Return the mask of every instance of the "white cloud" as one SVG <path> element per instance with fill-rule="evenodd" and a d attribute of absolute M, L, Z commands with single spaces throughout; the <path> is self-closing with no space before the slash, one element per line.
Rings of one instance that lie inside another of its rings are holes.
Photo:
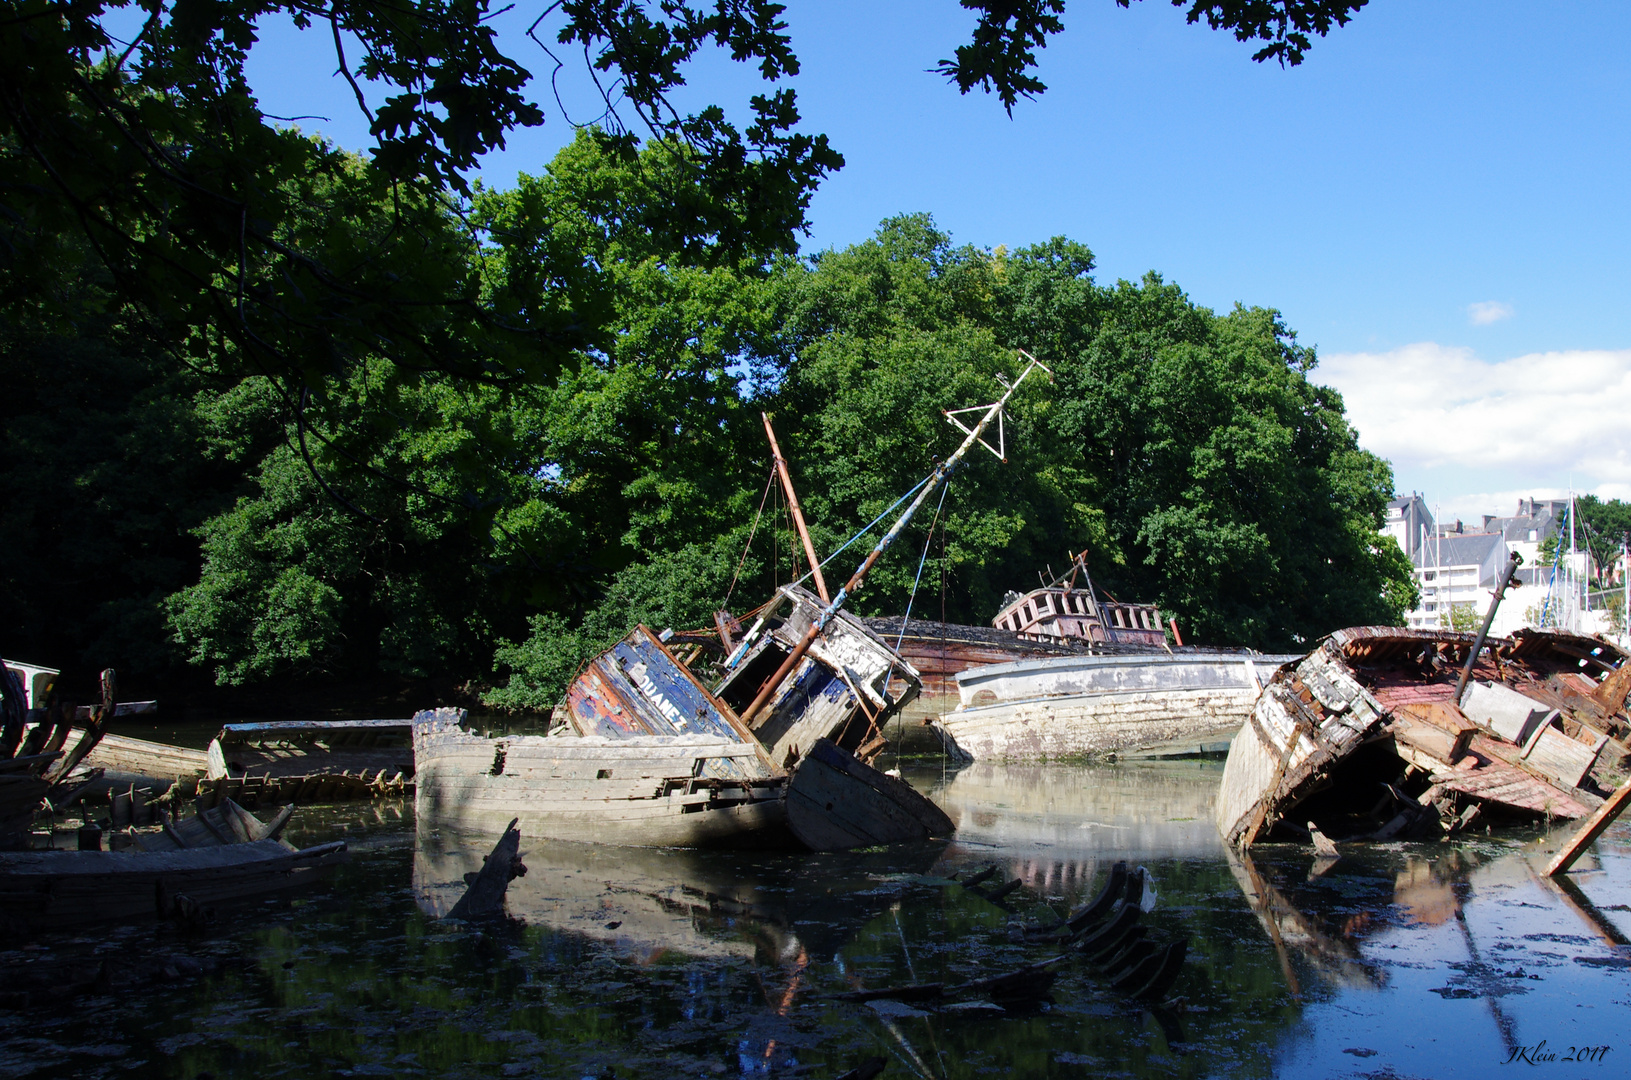
<path fill-rule="evenodd" d="M 1472 325 L 1481 326 L 1488 325 L 1514 316 L 1514 310 L 1510 305 L 1496 301 L 1484 301 L 1469 304 L 1467 309 L 1469 321 Z"/>
<path fill-rule="evenodd" d="M 1514 488 L 1444 496 L 1458 508 L 1478 498 L 1485 512 L 1511 512 L 1503 507 L 1522 496 L 1546 497 L 1552 490 L 1515 488 L 1524 483 L 1569 484 L 1606 498 L 1631 498 L 1631 349 L 1536 353 L 1496 362 L 1480 360 L 1471 349 L 1420 343 L 1381 353 L 1354 353 L 1323 356 L 1313 378 L 1341 391 L 1363 446 L 1393 462 L 1397 473 L 1451 470 L 1486 478 L 1480 487 Z"/>

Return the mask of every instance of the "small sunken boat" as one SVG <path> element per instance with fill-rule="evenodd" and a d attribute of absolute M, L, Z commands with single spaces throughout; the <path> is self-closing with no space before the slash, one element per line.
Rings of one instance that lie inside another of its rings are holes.
<path fill-rule="evenodd" d="M 207 779 L 212 783 L 242 781 L 263 790 L 262 801 L 318 803 L 411 795 L 415 773 L 411 719 L 371 719 L 334 721 L 285 721 L 225 724 L 207 751 Z"/>
<path fill-rule="evenodd" d="M 963 760 L 1022 762 L 1076 760 L 1132 750 L 1152 757 L 1226 752 L 1274 667 L 1297 657 L 1190 648 L 1133 654 L 1081 656 L 993 665 L 958 674 L 958 708 L 942 715 L 938 723 L 950 754 Z"/>
<path fill-rule="evenodd" d="M 288 807 L 268 824 L 230 801 L 177 823 L 161 812 L 161 825 L 157 830 L 116 833 L 131 845 L 126 850 L 30 851 L 0 853 L 0 918 L 13 933 L 157 916 L 189 915 L 208 905 L 262 896 L 315 883 L 348 857 L 344 840 L 298 850 L 279 837 L 294 807 Z"/>
<path fill-rule="evenodd" d="M 1621 651 L 1600 638 L 1526 629 L 1509 638 L 1393 627 L 1355 627 L 1335 632 L 1307 656 L 1276 671 L 1230 751 L 1216 806 L 1216 822 L 1229 843 L 1242 849 L 1270 836 L 1307 839 L 1310 823 L 1333 841 L 1445 836 L 1500 819 L 1585 818 L 1603 801 L 1592 771 L 1624 757 L 1631 672 Z"/>
<path fill-rule="evenodd" d="M 94 792 L 99 800 L 123 790 L 144 788 L 154 795 L 162 794 L 175 784 L 184 796 L 191 797 L 208 773 L 208 754 L 202 750 L 131 737 L 105 733 L 81 762 L 81 770 L 98 769 L 103 773 L 100 784 L 89 785 L 85 798 L 89 799 Z M 75 728 L 75 735 L 83 729 Z"/>
<path fill-rule="evenodd" d="M 588 665 L 566 692 L 566 728 L 550 735 L 481 736 L 462 728 L 463 710 L 439 709 L 415 716 L 416 813 L 453 829 L 498 832 L 515 818 L 526 836 L 640 846 L 773 845 L 793 838 L 813 850 L 834 850 L 948 835 L 951 821 L 910 786 L 871 767 L 856 753 L 869 744 L 881 745 L 876 732 L 902 701 L 885 695 L 892 668 L 902 664 L 883 643 L 850 619 L 834 619 L 794 673 L 783 678 L 757 731 L 743 722 L 733 704 L 767 680 L 762 670 L 754 681 L 727 678 L 716 695 L 644 625 Z M 800 589 L 782 590 L 792 611 L 784 618 L 771 611 L 743 647 L 763 668 L 795 646 L 817 601 Z"/>

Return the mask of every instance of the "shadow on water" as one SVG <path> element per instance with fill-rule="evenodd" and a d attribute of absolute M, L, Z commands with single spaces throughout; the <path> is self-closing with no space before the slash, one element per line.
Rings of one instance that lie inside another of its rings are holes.
<path fill-rule="evenodd" d="M 1613 830 L 1562 887 L 1540 878 L 1534 836 L 1349 850 L 1333 865 L 1291 846 L 1259 847 L 1248 859 L 1225 852 L 1210 819 L 1219 766 L 1192 762 L 1109 766 L 985 766 L 909 778 L 931 792 L 960 827 L 953 842 L 827 855 L 623 849 L 544 841 L 522 843 L 528 874 L 510 885 L 508 922 L 478 927 L 442 919 L 493 840 L 416 828 L 409 805 L 303 809 L 289 838 L 299 845 L 346 835 L 355 854 L 327 890 L 219 912 L 215 923 L 191 932 L 154 924 L 8 942 L 1 960 L 12 972 L 109 959 L 152 976 L 0 1013 L 0 1076 L 213 1077 L 413 1076 L 834 1077 L 877 1054 L 893 1076 L 1478 1076 L 1544 1038 L 1550 1050 L 1589 1044 L 1615 1048 L 1582 1071 L 1613 1074 L 1615 1053 L 1630 1057 L 1631 952 L 1625 945 L 1631 866 L 1624 827 Z M 1055 918 L 1092 895 L 1118 859 L 1149 867 L 1161 898 L 1145 922 L 1165 938 L 1189 937 L 1189 958 L 1167 1005 L 1152 1012 L 1116 994 L 1080 960 L 1067 961 L 1042 1005 L 1001 1009 L 987 1001 L 847 1003 L 832 996 L 852 989 L 980 979 L 1050 957 L 1059 947 L 1029 942 L 1013 924 Z M 999 906 L 949 880 L 989 866 L 1023 883 Z"/>

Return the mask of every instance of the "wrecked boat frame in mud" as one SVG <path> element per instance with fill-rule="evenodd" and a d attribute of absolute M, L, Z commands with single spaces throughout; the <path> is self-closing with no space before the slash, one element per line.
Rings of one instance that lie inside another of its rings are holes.
<path fill-rule="evenodd" d="M 1493 818 L 1583 818 L 1603 802 L 1592 773 L 1623 760 L 1628 726 L 1625 710 L 1631 672 L 1621 651 L 1599 638 L 1530 630 L 1485 642 L 1480 635 L 1386 627 L 1356 627 L 1335 632 L 1304 659 L 1277 670 L 1231 749 L 1217 799 L 1216 820 L 1228 843 L 1243 849 L 1274 833 L 1308 838 L 1310 825 L 1335 841 L 1452 835 Z"/>
<path fill-rule="evenodd" d="M 918 692 L 922 681 L 911 665 L 843 607 L 930 495 L 939 490 L 976 443 L 1004 457 L 982 438 L 1025 378 L 1044 365 L 1022 353 L 1028 364 L 994 404 L 949 412 L 946 418 L 966 434 L 961 446 L 899 502 L 913 499 L 835 596 L 827 598 L 811 546 L 805 543 L 821 597 L 793 584 L 780 590 L 741 641 L 732 641 L 729 621 L 720 618 L 720 634 L 729 650 L 719 683 L 711 689 L 659 637 L 643 626 L 591 662 L 569 687 L 565 710 L 569 729 L 546 736 L 483 737 L 463 730 L 457 710 L 438 710 L 415 717 L 416 813 L 447 825 L 496 833 L 516 818 L 527 835 L 643 846 L 771 843 L 787 833 L 811 850 L 825 852 L 950 834 L 952 821 L 903 781 L 872 768 L 867 759 L 886 744 L 881 728 Z M 959 416 L 980 413 L 971 428 Z"/>

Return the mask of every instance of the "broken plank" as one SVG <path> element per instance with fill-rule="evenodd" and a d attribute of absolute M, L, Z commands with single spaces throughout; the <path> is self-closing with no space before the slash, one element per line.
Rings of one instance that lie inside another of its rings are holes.
<path fill-rule="evenodd" d="M 1546 867 L 1546 876 L 1555 876 L 1566 872 L 1578 858 L 1585 848 L 1595 841 L 1614 821 L 1631 801 L 1631 780 L 1628 780 L 1588 818 L 1586 822 L 1570 839 Z"/>

